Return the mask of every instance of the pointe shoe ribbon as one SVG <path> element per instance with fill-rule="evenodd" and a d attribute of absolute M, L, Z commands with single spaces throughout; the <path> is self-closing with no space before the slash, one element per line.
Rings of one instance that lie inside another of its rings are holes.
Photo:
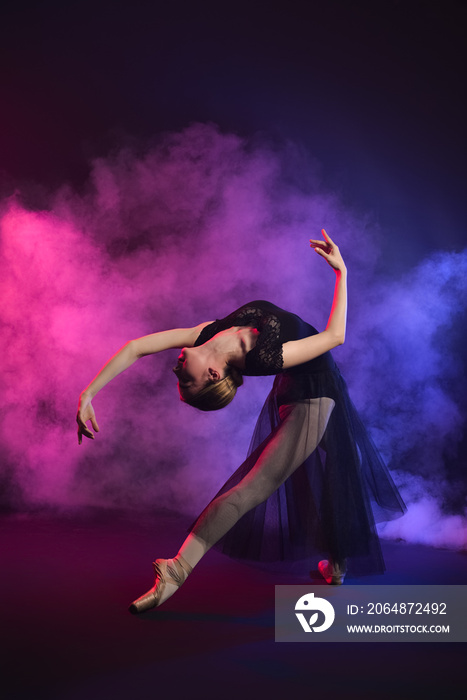
<path fill-rule="evenodd" d="M 192 567 L 186 562 L 184 558 L 179 555 L 172 560 L 173 565 L 168 565 L 168 560 L 162 559 L 158 559 L 153 563 L 156 579 L 153 587 L 130 605 L 129 610 L 132 614 L 136 614 L 144 612 L 161 604 L 161 599 L 167 584 L 171 584 L 180 587 L 192 571 Z"/>
<path fill-rule="evenodd" d="M 318 563 L 318 568 L 323 577 L 329 585 L 342 585 L 345 577 L 346 572 L 346 568 L 345 563 L 341 565 L 336 563 L 334 564 L 327 560 L 323 560 Z"/>

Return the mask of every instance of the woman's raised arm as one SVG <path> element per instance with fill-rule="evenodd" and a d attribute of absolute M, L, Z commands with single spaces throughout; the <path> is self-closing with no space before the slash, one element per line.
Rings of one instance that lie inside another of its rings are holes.
<path fill-rule="evenodd" d="M 115 377 L 133 364 L 138 358 L 163 351 L 169 349 L 193 346 L 200 332 L 209 322 L 190 328 L 174 329 L 155 333 L 128 342 L 108 361 L 81 394 L 79 400 L 77 416 L 78 430 L 78 441 L 81 445 L 83 435 L 88 438 L 94 439 L 94 434 L 85 424 L 90 420 L 93 428 L 97 433 L 99 429 L 91 401 L 100 390 Z"/>
<path fill-rule="evenodd" d="M 347 307 L 347 269 L 338 247 L 331 239 L 323 228 L 322 233 L 325 241 L 311 240 L 310 243 L 317 253 L 323 257 L 334 270 L 336 274 L 336 280 L 332 307 L 326 328 L 323 332 L 303 339 L 284 343 L 283 348 L 283 368 L 285 369 L 305 363 L 344 343 L 346 327 Z"/>

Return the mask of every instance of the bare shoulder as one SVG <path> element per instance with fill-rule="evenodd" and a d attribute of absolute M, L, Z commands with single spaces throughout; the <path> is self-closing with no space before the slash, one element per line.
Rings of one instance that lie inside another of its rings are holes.
<path fill-rule="evenodd" d="M 212 321 L 207 321 L 209 322 L 204 322 L 200 324 L 199 324 L 191 329 L 189 329 L 191 333 L 191 341 L 192 342 L 184 344 L 188 347 L 193 347 L 198 337 L 204 328 L 212 323 Z"/>

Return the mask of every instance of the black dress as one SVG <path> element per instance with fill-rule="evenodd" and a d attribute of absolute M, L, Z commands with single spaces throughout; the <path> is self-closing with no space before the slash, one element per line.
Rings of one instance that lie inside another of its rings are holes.
<path fill-rule="evenodd" d="M 225 553 L 235 558 L 269 561 L 305 559 L 309 562 L 315 558 L 330 557 L 335 561 L 347 560 L 348 573 L 356 575 L 384 572 L 384 564 L 375 523 L 401 516 L 405 511 L 405 506 L 391 477 L 349 397 L 347 386 L 329 351 L 302 365 L 282 370 L 282 346 L 285 342 L 315 335 L 318 331 L 294 314 L 285 311 L 266 301 L 254 301 L 243 306 L 222 320 L 217 320 L 203 329 L 195 344 L 201 345 L 221 331 L 234 326 L 253 326 L 259 331 L 256 345 L 245 357 L 245 375 L 276 375 L 272 389 L 259 416 L 246 460 L 225 484 L 191 528 L 193 532 L 203 537 L 202 530 L 216 499 L 240 483 L 253 469 L 281 428 L 281 407 L 311 407 L 314 400 L 326 397 L 334 404 L 318 446 L 269 497 L 243 515 L 215 545 Z M 303 419 L 303 431 L 308 423 Z M 282 457 L 286 469 L 287 457 Z"/>

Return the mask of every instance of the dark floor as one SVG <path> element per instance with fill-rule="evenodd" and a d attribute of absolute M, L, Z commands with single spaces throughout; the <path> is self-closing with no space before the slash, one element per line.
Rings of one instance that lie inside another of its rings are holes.
<path fill-rule="evenodd" d="M 88 511 L 80 515 L 11 515 L 0 518 L 2 562 L 0 584 L 2 605 L 0 625 L 2 641 L 0 695 L 1 700 L 107 700 L 134 700 L 162 696 L 168 700 L 271 697 L 372 699 L 465 697 L 466 645 L 450 643 L 334 644 L 280 644 L 274 642 L 274 584 L 308 583 L 296 573 L 281 574 L 245 566 L 211 550 L 185 586 L 160 609 L 135 617 L 126 612 L 128 604 L 152 585 L 152 559 L 173 556 L 188 524 L 168 513 L 151 519 L 121 514 Z M 360 578 L 354 582 L 383 584 L 467 584 L 467 556 L 461 553 L 383 541 L 387 572 L 384 576 Z"/>

